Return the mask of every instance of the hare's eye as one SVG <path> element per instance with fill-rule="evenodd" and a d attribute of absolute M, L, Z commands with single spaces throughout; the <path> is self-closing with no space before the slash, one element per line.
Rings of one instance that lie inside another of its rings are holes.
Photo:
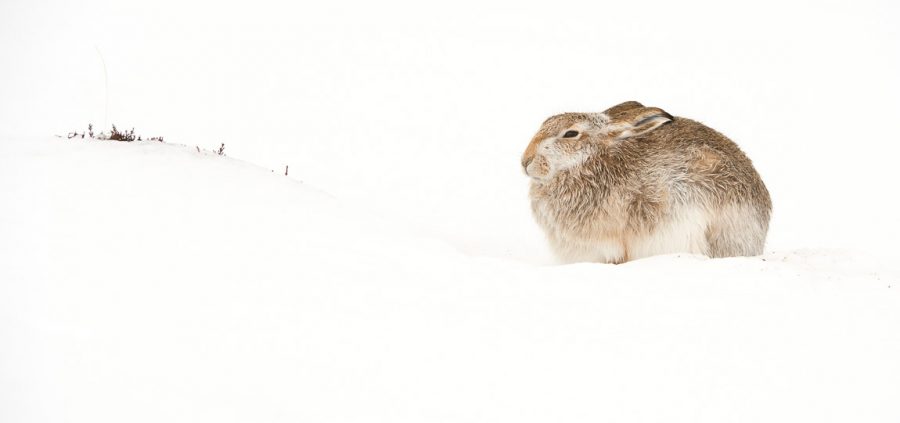
<path fill-rule="evenodd" d="M 575 137 L 579 135 L 579 133 L 578 131 L 570 130 L 563 135 L 563 138 L 571 138 Z"/>

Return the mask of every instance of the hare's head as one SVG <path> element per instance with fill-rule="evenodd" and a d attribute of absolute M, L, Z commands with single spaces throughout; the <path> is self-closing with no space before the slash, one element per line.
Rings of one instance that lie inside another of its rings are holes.
<path fill-rule="evenodd" d="M 545 180 L 552 178 L 557 172 L 579 166 L 594 154 L 601 153 L 622 140 L 645 134 L 670 121 L 674 118 L 660 108 L 646 107 L 637 102 L 631 101 L 613 107 L 601 113 L 567 113 L 554 116 L 545 121 L 524 152 L 522 159 L 522 165 L 526 174 L 534 179 Z"/>

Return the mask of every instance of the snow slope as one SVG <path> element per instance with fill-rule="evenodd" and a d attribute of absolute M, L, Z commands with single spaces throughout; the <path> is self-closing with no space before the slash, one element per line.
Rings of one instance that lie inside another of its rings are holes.
<path fill-rule="evenodd" d="M 0 422 L 229 421 L 707 421 L 900 421 L 900 306 L 896 241 L 900 236 L 896 181 L 897 136 L 891 125 L 900 113 L 900 3 L 880 0 L 841 2 L 763 0 L 745 4 L 707 0 L 620 2 L 415 2 L 407 0 L 317 2 L 174 0 L 5 0 L 0 3 L 0 262 Z M 563 111 L 599 111 L 624 100 L 638 100 L 705 123 L 734 139 L 751 157 L 773 196 L 774 214 L 765 257 L 709 261 L 700 257 L 657 257 L 617 266 L 586 264 L 555 267 L 529 211 L 519 156 L 544 118 Z M 104 128 L 114 123 L 181 144 L 91 142 L 50 138 L 89 124 Z M 222 144 L 228 153 L 264 167 L 195 150 Z"/>
<path fill-rule="evenodd" d="M 711 260 L 694 256 L 663 256 L 619 265 L 545 265 L 541 261 L 465 254 L 443 239 L 410 228 L 403 215 L 377 216 L 299 181 L 303 169 L 292 169 L 292 176 L 189 147 L 151 142 L 124 143 L 6 136 L 0 148 L 0 422 L 313 421 L 422 421 L 837 422 L 895 422 L 900 420 L 900 271 L 861 252 L 818 249 L 768 252 L 764 257 Z M 533 251 L 539 246 L 497 236 L 497 246 Z"/>

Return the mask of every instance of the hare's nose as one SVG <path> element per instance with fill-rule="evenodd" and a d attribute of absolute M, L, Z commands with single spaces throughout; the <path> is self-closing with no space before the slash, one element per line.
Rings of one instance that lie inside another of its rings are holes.
<path fill-rule="evenodd" d="M 527 169 L 530 164 L 533 160 L 533 157 L 529 157 L 531 158 L 523 159 L 522 161 L 522 165 L 523 169 L 527 171 Z"/>

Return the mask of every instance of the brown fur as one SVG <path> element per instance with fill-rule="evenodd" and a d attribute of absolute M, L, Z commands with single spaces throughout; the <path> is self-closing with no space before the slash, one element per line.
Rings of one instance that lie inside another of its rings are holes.
<path fill-rule="evenodd" d="M 546 120 L 525 151 L 521 162 L 532 179 L 530 194 L 535 217 L 546 233 L 553 249 L 566 261 L 585 261 L 621 262 L 656 253 L 692 252 L 717 257 L 761 254 L 772 208 L 769 193 L 747 156 L 727 137 L 693 120 L 672 116 L 658 108 L 646 107 L 636 102 L 626 102 L 606 110 L 603 114 L 571 113 L 554 116 Z M 566 130 L 579 130 L 579 136 L 573 139 L 561 138 Z M 678 236 L 687 237 L 682 246 L 657 246 L 656 242 L 676 245 Z"/>

